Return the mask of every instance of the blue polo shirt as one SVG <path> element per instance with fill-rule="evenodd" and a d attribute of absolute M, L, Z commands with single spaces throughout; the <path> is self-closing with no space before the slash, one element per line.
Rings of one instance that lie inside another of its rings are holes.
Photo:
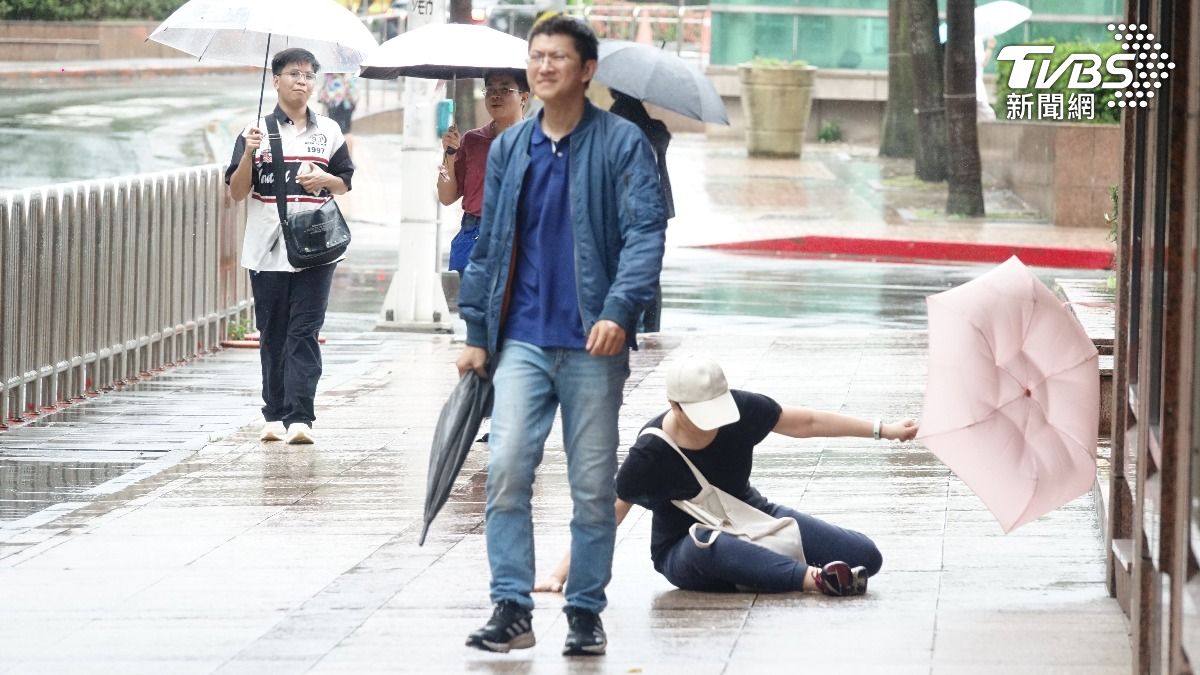
<path fill-rule="evenodd" d="M 583 349 L 586 344 L 576 284 L 574 240 L 571 219 L 569 180 L 569 134 L 556 143 L 543 134 L 538 118 L 530 138 L 530 160 L 518 206 L 517 219 L 518 252 L 504 336 L 546 348 Z"/>

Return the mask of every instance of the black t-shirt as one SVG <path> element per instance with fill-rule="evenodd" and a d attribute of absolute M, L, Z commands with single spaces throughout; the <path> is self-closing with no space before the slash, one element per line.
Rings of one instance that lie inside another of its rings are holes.
<path fill-rule="evenodd" d="M 691 499 L 699 492 L 700 487 L 689 469 L 673 448 L 659 437 L 639 436 L 618 471 L 616 492 L 621 500 L 642 506 L 653 512 L 651 553 L 656 569 L 660 567 L 662 554 L 688 533 L 694 519 L 672 504 L 671 500 Z M 777 425 L 782 409 L 774 399 L 758 394 L 736 390 L 730 390 L 741 414 L 738 422 L 720 428 L 714 440 L 705 448 L 698 450 L 682 448 L 689 459 L 710 483 L 761 510 L 767 502 L 749 483 L 753 460 L 753 450 Z M 648 422 L 645 427 L 662 428 L 664 413 Z"/>

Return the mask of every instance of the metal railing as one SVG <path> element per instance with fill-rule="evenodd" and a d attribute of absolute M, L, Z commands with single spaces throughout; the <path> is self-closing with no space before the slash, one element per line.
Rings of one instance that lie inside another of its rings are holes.
<path fill-rule="evenodd" d="M 567 11 L 580 17 L 589 23 L 601 38 L 636 40 L 642 38 L 656 45 L 661 45 L 681 56 L 688 55 L 698 57 L 705 63 L 710 49 L 709 27 L 711 22 L 711 13 L 709 5 L 625 4 L 610 5 L 568 5 Z"/>
<path fill-rule="evenodd" d="M 228 198 L 220 165 L 210 165 L 151 174 L 34 188 L 0 195 L 0 427 L 117 386 L 217 348 L 232 321 L 250 319 L 252 303 L 248 279 L 237 264 L 247 209 Z"/>

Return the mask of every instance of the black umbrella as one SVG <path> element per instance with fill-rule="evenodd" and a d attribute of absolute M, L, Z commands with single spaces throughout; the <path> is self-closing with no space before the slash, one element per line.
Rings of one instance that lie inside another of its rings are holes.
<path fill-rule="evenodd" d="M 441 411 L 434 433 L 429 462 L 423 529 L 418 544 L 422 546 L 432 522 L 449 497 L 450 492 L 478 432 L 482 419 L 490 413 L 493 391 L 491 382 L 471 370 L 461 378 Z"/>

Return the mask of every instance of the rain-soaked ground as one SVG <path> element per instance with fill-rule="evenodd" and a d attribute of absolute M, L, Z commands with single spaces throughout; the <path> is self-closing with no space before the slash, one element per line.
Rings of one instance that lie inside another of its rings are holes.
<path fill-rule="evenodd" d="M 299 447 L 256 442 L 256 354 L 229 350 L 106 396 L 125 413 L 107 415 L 105 396 L 78 408 L 77 428 L 86 438 L 109 438 L 108 449 L 157 420 L 165 424 L 134 443 L 161 456 L 132 472 L 21 520 L 0 524 L 0 672 L 197 673 L 684 673 L 688 675 L 813 672 L 943 675 L 1002 673 L 1114 675 L 1129 672 L 1130 654 L 1123 614 L 1104 588 L 1103 544 L 1090 494 L 1006 536 L 968 488 L 919 444 L 771 437 L 756 450 L 754 483 L 770 498 L 872 536 L 883 552 L 884 568 L 862 598 L 840 599 L 807 594 L 708 594 L 675 590 L 652 569 L 648 556 L 650 516 L 637 508 L 619 529 L 606 619 L 609 655 L 595 660 L 564 659 L 559 653 L 566 629 L 559 595 L 537 594 L 533 623 L 538 645 L 506 656 L 463 648 L 463 638 L 490 614 L 482 522 L 487 451 L 476 447 L 424 547 L 417 547 L 429 441 L 438 409 L 455 382 L 453 361 L 461 346 L 445 336 L 340 331 L 327 334 L 327 374 L 317 400 L 317 444 Z M 646 337 L 632 357 L 621 420 L 621 448 L 629 447 L 642 423 L 665 407 L 664 366 L 683 351 L 719 356 L 734 387 L 767 393 L 783 403 L 885 419 L 920 415 L 926 359 L 920 293 L 903 287 L 935 288 L 983 269 L 752 258 L 698 250 L 668 265 L 664 334 Z M 544 574 L 568 546 L 570 506 L 558 425 L 549 438 L 533 497 L 538 569 Z M 746 296 L 677 293 L 707 279 L 762 286 Z M 805 321 L 761 311 L 764 304 L 800 302 L 797 296 L 816 296 Z M 198 434 L 201 449 L 176 447 L 205 415 L 224 420 Z M 0 447 L 18 438 L 37 442 L 36 425 L 0 434 Z M 364 317 L 340 313 L 333 318 L 348 326 Z M 140 392 L 155 384 L 180 390 Z"/>
<path fill-rule="evenodd" d="M 136 173 L 212 161 L 208 145 L 223 146 L 257 103 L 258 79 L 249 75 L 160 77 L 149 81 L 52 84 L 4 90 L 0 105 L 0 189 Z M 117 473 L 172 449 L 192 448 L 214 430 L 227 430 L 253 412 L 254 368 L 244 368 L 245 355 L 190 365 L 0 435 L 0 520 L 12 520 L 100 485 Z M 739 255 L 673 246 L 664 260 L 664 333 L 681 334 L 711 331 L 772 334 L 809 328 L 924 329 L 924 298 L 978 275 L 980 267 L 810 260 L 768 255 Z M 670 227 L 671 237 L 686 241 L 697 232 L 736 238 L 755 228 L 778 228 L 837 225 L 849 232 L 879 223 L 926 219 L 942 188 L 906 181 L 904 163 L 880 159 L 851 146 L 807 148 L 803 162 L 748 161 L 736 144 L 705 143 L 701 136 L 677 137 L 671 154 L 679 214 Z M 398 176 L 398 136 L 360 136 L 357 153 L 360 171 L 346 212 L 354 219 L 355 248 L 349 260 L 338 267 L 325 334 L 338 337 L 327 350 L 328 360 L 360 363 L 387 342 L 370 332 L 391 280 L 404 229 L 395 225 L 396 204 L 369 201 Z M 1004 190 L 989 190 L 989 208 L 1005 217 L 1030 214 Z M 1059 276 L 1099 276 L 1078 271 L 1038 270 L 1048 284 Z M 123 424 L 131 416 L 149 421 L 132 431 Z M 453 230 L 454 212 L 448 212 L 443 227 Z M 108 415 L 107 422 L 89 425 L 99 415 Z"/>
<path fill-rule="evenodd" d="M 1130 657 L 1124 617 L 1105 589 L 1102 543 L 1090 494 L 1006 536 L 972 493 L 921 445 L 772 437 L 756 451 L 755 483 L 768 497 L 873 536 L 884 553 L 884 569 L 861 599 L 834 599 L 802 594 L 702 594 L 674 590 L 649 566 L 649 516 L 636 509 L 620 528 L 605 620 L 611 642 L 608 656 L 590 661 L 562 659 L 562 596 L 539 594 L 534 619 L 537 647 L 507 656 L 468 651 L 461 640 L 489 614 L 482 520 L 487 451 L 477 446 L 424 547 L 417 546 L 429 440 L 440 405 L 455 383 L 453 360 L 462 346 L 448 337 L 372 331 L 404 231 L 395 222 L 396 138 L 378 137 L 355 152 L 362 169 L 346 211 L 355 217 L 355 253 L 338 271 L 326 330 L 325 371 L 317 401 L 317 445 L 301 447 L 257 443 L 258 354 L 234 349 L 197 360 L 0 434 L 0 672 L 207 673 L 536 672 L 736 674 L 805 671 L 936 675 L 999 673 L 1104 675 L 1129 672 Z M 881 162 L 861 148 L 808 148 L 802 162 L 750 162 L 736 146 L 680 135 L 670 150 L 680 216 L 672 222 L 664 268 L 664 329 L 633 354 L 621 421 L 621 447 L 629 446 L 642 423 L 665 407 L 664 364 L 682 351 L 701 351 L 720 357 L 733 386 L 767 393 L 782 402 L 866 417 L 919 417 L 926 364 L 924 297 L 980 274 L 985 267 L 913 265 L 740 255 L 683 246 L 817 232 L 845 236 L 958 237 L 963 240 L 1082 241 L 1092 236 L 1035 222 L 1001 190 L 988 193 L 997 219 L 945 222 L 931 230 L 941 188 L 906 183 L 899 163 Z M 538 568 L 543 573 L 566 548 L 570 507 L 559 431 L 552 432 L 534 494 Z M 114 159 L 111 176 L 156 168 L 152 146 L 179 156 L 187 151 L 190 108 L 183 107 L 178 132 L 162 140 L 154 113 L 131 113 L 128 134 L 111 109 L 103 114 L 120 146 L 96 145 Z M 27 116 L 17 130 L 61 151 L 72 132 L 54 133 Z M 186 82 L 145 107 L 168 111 L 171 98 L 225 94 Z M 53 93 L 45 111 L 60 111 L 87 95 Z M 1103 276 L 1079 271 L 1037 270 L 1041 278 Z M 247 104 L 251 86 L 241 86 L 228 110 Z M 124 97 L 155 97 L 138 84 Z"/>
<path fill-rule="evenodd" d="M 137 174 L 212 162 L 203 137 L 209 124 L 236 124 L 239 119 L 249 123 L 258 100 L 258 79 L 250 75 L 188 76 L 129 81 L 64 82 L 58 81 L 32 86 L 0 89 L 0 190 L 40 186 L 54 183 Z M 273 92 L 268 92 L 267 106 L 273 105 Z"/>
<path fill-rule="evenodd" d="M 74 499 L 88 490 L 168 451 L 197 448 L 210 437 L 234 429 L 254 416 L 257 381 L 256 352 L 228 352 L 160 375 L 0 434 L 0 521 L 19 519 L 57 502 Z M 671 335 L 708 332 L 776 335 L 811 329 L 924 331 L 925 297 L 970 280 L 985 268 L 978 266 L 951 266 L 817 260 L 765 255 L 745 255 L 698 249 L 673 249 L 666 257 L 663 276 L 664 304 L 662 331 Z M 381 269 L 373 273 L 339 274 L 331 297 L 325 353 L 326 381 L 362 371 L 366 364 L 384 358 L 391 347 L 386 335 L 371 332 L 391 275 Z M 1048 283 L 1061 276 L 1096 277 L 1097 273 L 1039 269 L 1038 274 Z"/>

